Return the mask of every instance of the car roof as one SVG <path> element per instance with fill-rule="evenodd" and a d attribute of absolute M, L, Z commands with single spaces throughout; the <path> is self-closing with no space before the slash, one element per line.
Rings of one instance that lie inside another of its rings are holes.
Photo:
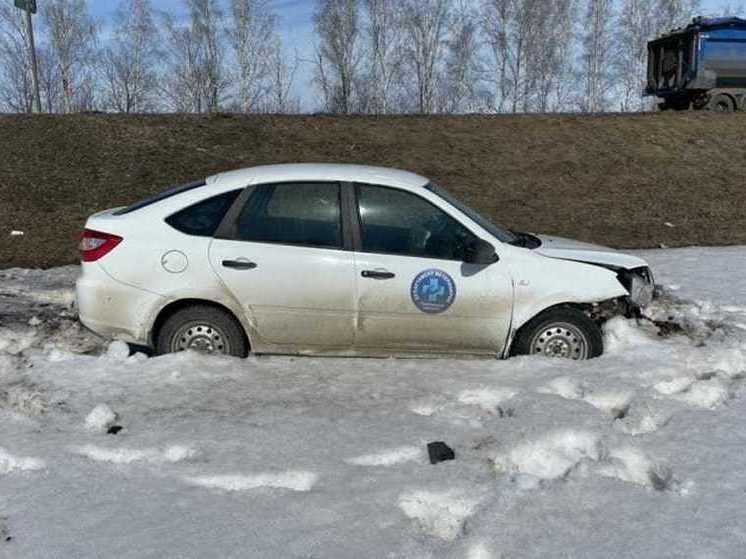
<path fill-rule="evenodd" d="M 430 182 L 427 178 L 407 171 L 382 167 L 348 164 L 308 163 L 293 163 L 291 164 L 278 164 L 253 167 L 222 173 L 208 177 L 207 184 L 223 187 L 274 182 L 297 182 L 332 181 L 368 183 L 407 189 L 420 189 Z"/>

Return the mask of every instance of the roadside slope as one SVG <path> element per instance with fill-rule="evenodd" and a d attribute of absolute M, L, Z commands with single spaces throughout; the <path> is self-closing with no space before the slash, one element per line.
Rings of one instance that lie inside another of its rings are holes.
<path fill-rule="evenodd" d="M 230 169 L 268 163 L 303 161 L 367 163 L 404 168 L 429 176 L 489 215 L 512 228 L 563 235 L 623 247 L 746 244 L 743 210 L 746 206 L 746 191 L 743 187 L 743 163 L 746 159 L 746 116 L 700 114 L 381 117 L 184 115 L 131 116 L 90 114 L 62 116 L 0 116 L 0 266 L 48 267 L 76 261 L 75 238 L 89 213 L 127 203 L 170 185 Z M 12 230 L 24 231 L 24 236 L 9 236 Z"/>

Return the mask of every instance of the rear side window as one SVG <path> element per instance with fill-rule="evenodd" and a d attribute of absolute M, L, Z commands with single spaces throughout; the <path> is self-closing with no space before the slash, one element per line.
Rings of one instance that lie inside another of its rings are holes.
<path fill-rule="evenodd" d="M 237 235 L 239 240 L 332 248 L 342 248 L 340 198 L 340 189 L 338 183 L 288 183 L 282 184 L 264 185 L 258 188 L 247 202 L 239 217 Z"/>
<path fill-rule="evenodd" d="M 130 213 L 178 194 L 197 188 L 207 185 L 205 180 L 200 180 L 189 183 L 172 187 L 166 190 L 137 202 L 114 213 L 114 215 L 122 215 Z"/>
<path fill-rule="evenodd" d="M 209 198 L 186 208 L 166 218 L 168 224 L 185 234 L 197 236 L 213 236 L 226 213 L 242 190 L 238 189 Z"/>

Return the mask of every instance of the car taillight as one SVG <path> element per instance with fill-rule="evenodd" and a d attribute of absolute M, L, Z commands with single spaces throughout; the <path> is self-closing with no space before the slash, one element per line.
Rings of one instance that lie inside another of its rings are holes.
<path fill-rule="evenodd" d="M 111 234 L 88 229 L 85 229 L 81 235 L 79 245 L 80 257 L 83 262 L 92 262 L 98 260 L 116 247 L 123 239 L 116 235 Z"/>

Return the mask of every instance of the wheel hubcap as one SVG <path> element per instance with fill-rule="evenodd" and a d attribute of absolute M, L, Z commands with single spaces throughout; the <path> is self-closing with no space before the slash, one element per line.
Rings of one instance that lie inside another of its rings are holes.
<path fill-rule="evenodd" d="M 585 337 L 578 328 L 573 325 L 566 323 L 555 323 L 544 327 L 532 338 L 531 347 L 531 354 L 542 354 L 547 357 L 558 358 L 564 358 L 578 360 L 587 358 L 588 352 L 588 344 Z"/>
<path fill-rule="evenodd" d="M 199 323 L 201 324 L 189 324 L 180 329 L 173 338 L 171 346 L 172 352 L 188 350 L 194 350 L 201 353 L 214 354 L 230 354 L 230 348 L 224 333 L 215 327 L 209 324 Z"/>

